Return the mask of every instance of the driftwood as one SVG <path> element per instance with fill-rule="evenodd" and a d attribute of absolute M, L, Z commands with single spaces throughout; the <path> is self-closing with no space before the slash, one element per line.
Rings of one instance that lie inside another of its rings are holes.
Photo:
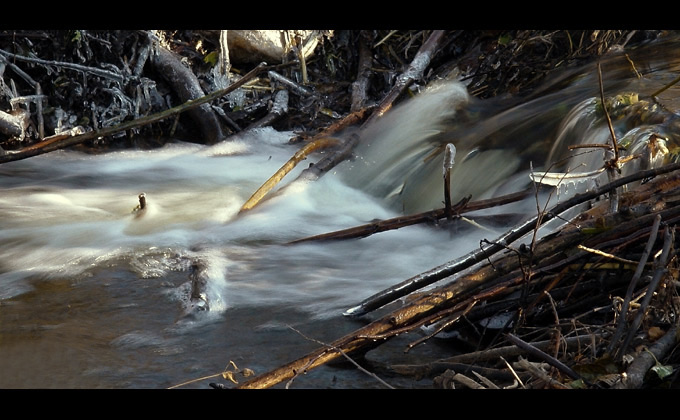
<path fill-rule="evenodd" d="M 290 363 L 240 384 L 239 388 L 267 388 L 287 380 L 337 358 L 341 354 L 353 354 L 365 352 L 383 343 L 398 334 L 404 334 L 414 329 L 463 312 L 477 301 L 500 291 L 536 278 L 527 274 L 527 261 L 540 261 L 545 267 L 564 265 L 565 255 L 580 244 L 590 247 L 627 237 L 643 229 L 649 229 L 658 215 L 668 224 L 675 223 L 680 219 L 680 207 L 674 205 L 673 200 L 680 187 L 680 173 L 659 177 L 624 195 L 625 210 L 614 213 L 608 212 L 608 201 L 601 201 L 593 208 L 583 213 L 577 220 L 577 224 L 568 224 L 562 229 L 537 241 L 529 257 L 519 252 L 510 252 L 475 270 L 459 277 L 446 284 L 414 298 L 404 305 L 355 331 Z M 608 190 L 633 181 L 633 177 L 626 177 L 598 190 L 600 194 Z M 680 165 L 669 165 L 661 169 L 663 173 L 680 169 Z"/>
<path fill-rule="evenodd" d="M 108 127 L 65 138 L 57 137 L 31 145 L 17 151 L 13 151 L 0 154 L 0 164 L 24 159 L 72 146 L 77 145 L 90 140 L 108 136 L 135 128 L 154 123 L 175 115 L 210 102 L 227 94 L 242 86 L 261 72 L 265 70 L 266 66 L 262 63 L 227 88 L 213 92 L 201 98 L 189 101 L 180 105 L 158 113 L 126 122 L 120 124 L 112 127 Z"/>
<path fill-rule="evenodd" d="M 185 66 L 175 54 L 163 47 L 159 45 L 154 50 L 150 61 L 155 68 L 166 80 L 173 88 L 182 103 L 198 100 L 206 95 L 201 87 L 198 79 L 190 69 Z M 186 110 L 200 131 L 202 136 L 207 144 L 213 144 L 224 138 L 218 119 L 209 104 L 206 102 L 194 106 Z"/>
<path fill-rule="evenodd" d="M 391 219 L 381 220 L 350 228 L 303 238 L 288 242 L 289 245 L 313 241 L 317 241 L 350 239 L 366 237 L 376 233 L 383 232 L 417 224 L 435 222 L 448 216 L 449 211 L 453 214 L 459 215 L 483 209 L 486 209 L 507 204 L 521 200 L 527 197 L 532 191 L 526 190 L 495 198 L 470 202 L 468 196 L 449 208 L 443 208 L 411 215 L 403 216 L 399 216 Z"/>
<path fill-rule="evenodd" d="M 676 163 L 667 165 L 661 168 L 643 171 L 621 178 L 585 193 L 577 195 L 570 199 L 556 205 L 546 213 L 538 215 L 519 226 L 509 231 L 493 242 L 486 248 L 476 250 L 453 261 L 446 263 L 427 272 L 413 277 L 397 285 L 371 296 L 358 305 L 347 310 L 344 315 L 353 316 L 361 316 L 418 289 L 428 286 L 436 282 L 470 267 L 479 262 L 505 249 L 513 242 L 556 217 L 561 213 L 577 205 L 596 198 L 629 183 L 650 178 L 680 169 L 680 164 Z"/>
<path fill-rule="evenodd" d="M 275 187 L 277 183 L 311 153 L 320 149 L 326 148 L 337 144 L 339 140 L 332 138 L 321 138 L 305 145 L 299 150 L 273 175 L 244 203 L 239 212 L 240 213 L 251 209 L 257 205 L 271 189 Z"/>

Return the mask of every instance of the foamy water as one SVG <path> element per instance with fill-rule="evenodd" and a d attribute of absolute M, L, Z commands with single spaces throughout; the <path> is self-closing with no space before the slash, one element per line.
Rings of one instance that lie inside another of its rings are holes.
<path fill-rule="evenodd" d="M 0 199 L 0 248 L 2 299 L 11 298 L 29 289 L 24 280 L 38 276 L 49 278 L 84 275 L 93 267 L 122 259 L 128 261 L 134 273 L 142 278 L 161 278 L 169 271 L 184 270 L 195 260 L 208 267 L 214 309 L 273 303 L 296 303 L 316 313 L 330 313 L 405 276 L 414 275 L 436 261 L 444 261 L 452 255 L 451 249 L 439 249 L 434 238 L 448 238 L 447 234 L 425 227 L 415 227 L 391 233 L 386 240 L 380 237 L 346 244 L 284 246 L 288 241 L 396 216 L 396 212 L 373 196 L 346 184 L 337 173 L 331 173 L 314 182 L 290 185 L 281 193 L 273 192 L 255 209 L 238 215 L 240 207 L 261 184 L 292 156 L 296 148 L 287 143 L 293 134 L 262 130 L 242 139 L 211 147 L 175 143 L 161 150 L 116 152 L 102 155 L 88 155 L 71 151 L 63 151 L 5 165 L 3 171 L 13 174 Z M 141 192 L 145 193 L 148 205 L 142 217 L 131 214 Z M 283 185 L 294 181 L 304 165 L 284 178 Z"/>
<path fill-rule="evenodd" d="M 570 142 L 607 142 L 607 129 L 590 121 L 587 101 L 599 92 L 590 73 L 571 87 L 497 112 L 484 113 L 484 107 L 468 97 L 460 83 L 439 83 L 365 131 L 354 158 L 314 182 L 292 182 L 308 164 L 322 157 L 317 153 L 301 164 L 258 207 L 239 215 L 240 206 L 300 147 L 287 143 L 294 133 L 260 129 L 211 147 L 179 142 L 154 151 L 120 151 L 93 156 L 73 151 L 60 151 L 0 166 L 0 354 L 0 387 L 163 387 L 222 370 L 232 358 L 259 373 L 300 356 L 314 345 L 288 327 L 293 325 L 318 339 L 331 340 L 355 327 L 341 312 L 377 292 L 478 248 L 480 239 L 494 240 L 509 227 L 459 229 L 453 233 L 431 225 L 412 226 L 355 240 L 287 245 L 288 241 L 365 224 L 373 220 L 442 207 L 443 195 L 443 146 L 453 143 L 457 151 L 452 172 L 453 202 L 470 193 L 476 199 L 519 190 L 529 184 L 530 165 L 539 171 L 564 153 L 549 146 L 558 138 Z M 194 265 L 199 265 L 210 310 L 185 320 Z M 537 203 L 531 199 L 492 211 L 535 215 Z M 478 107 L 482 111 L 466 125 L 457 121 L 462 106 Z M 618 77 L 612 84 L 614 90 L 644 87 L 642 81 Z M 141 218 L 131 212 L 143 191 L 149 204 Z M 675 75 L 669 71 L 664 78 L 646 78 L 652 91 Z M 603 158 L 570 161 L 596 168 Z M 51 382 L 35 380 L 49 368 Z M 324 377 L 315 384 L 330 384 Z"/>

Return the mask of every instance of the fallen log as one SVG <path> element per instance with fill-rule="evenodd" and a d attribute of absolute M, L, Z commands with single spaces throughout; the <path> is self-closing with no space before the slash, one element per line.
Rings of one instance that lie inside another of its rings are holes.
<path fill-rule="evenodd" d="M 189 101 L 194 101 L 206 96 L 202 88 L 198 79 L 190 69 L 182 63 L 176 55 L 162 46 L 158 45 L 153 50 L 150 62 L 159 74 L 170 84 L 182 103 L 186 103 Z M 207 144 L 213 144 L 223 139 L 224 135 L 218 120 L 217 116 L 207 102 L 192 107 L 186 110 L 200 131 L 204 142 Z"/>

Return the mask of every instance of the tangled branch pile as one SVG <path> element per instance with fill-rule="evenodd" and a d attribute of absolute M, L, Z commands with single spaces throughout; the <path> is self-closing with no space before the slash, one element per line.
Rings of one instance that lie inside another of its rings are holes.
<path fill-rule="evenodd" d="M 265 47 L 255 50 L 247 31 L 14 31 L 0 30 L 0 147 L 7 151 L 15 151 L 51 139 L 107 129 L 164 111 L 228 87 L 265 61 L 269 65 L 241 87 L 201 105 L 151 121 L 108 130 L 75 143 L 90 150 L 126 147 L 156 147 L 174 139 L 209 144 L 251 127 L 269 125 L 279 130 L 292 130 L 307 139 L 352 114 L 386 100 L 432 31 L 274 31 L 279 41 L 266 40 Z M 449 76 L 453 73 L 466 82 L 472 95 L 483 98 L 505 95 L 524 95 L 539 84 L 550 71 L 586 61 L 626 44 L 656 38 L 661 32 L 629 31 L 443 31 L 426 64 L 427 70 L 406 81 L 390 100 L 394 102 L 436 78 Z"/>
<path fill-rule="evenodd" d="M 90 151 L 121 147 L 154 147 L 176 139 L 208 144 L 227 139 L 231 134 L 263 125 L 299 133 L 298 141 L 315 140 L 342 127 L 379 117 L 394 104 L 434 79 L 456 75 L 477 98 L 540 96 L 543 78 L 553 69 L 582 64 L 623 45 L 651 40 L 662 32 L 624 31 L 494 31 L 349 31 L 301 33 L 282 31 L 283 52 L 265 66 L 257 66 L 263 57 L 249 50 L 239 58 L 236 43 L 229 45 L 230 31 L 186 31 L 170 32 L 4 31 L 0 33 L 0 144 L 5 152 L 0 163 L 74 145 Z M 674 360 L 669 351 L 677 344 L 677 262 L 674 233 L 680 211 L 676 204 L 680 183 L 676 164 L 599 188 L 591 200 L 629 182 L 652 179 L 622 198 L 619 212 L 608 212 L 604 201 L 558 232 L 533 243 L 529 248 L 512 249 L 506 240 L 486 244 L 463 260 L 435 269 L 394 288 L 460 273 L 456 281 L 423 293 L 412 294 L 402 306 L 385 313 L 361 329 L 280 368 L 249 380 L 240 387 L 270 387 L 341 356 L 358 356 L 400 334 L 427 326 L 434 333 L 411 344 L 411 348 L 456 324 L 457 340 L 470 351 L 425 365 L 369 366 L 375 371 L 416 377 L 435 376 L 438 387 L 637 387 L 675 383 Z M 569 206 L 543 213 L 507 237 L 528 233 Z M 366 303 L 350 315 L 363 315 L 384 304 Z M 472 272 L 462 272 L 478 262 L 487 262 Z M 309 40 L 314 43 L 314 54 L 304 52 Z M 353 146 L 348 141 L 346 152 L 334 156 L 346 157 Z M 333 162 L 314 165 L 321 171 Z"/>

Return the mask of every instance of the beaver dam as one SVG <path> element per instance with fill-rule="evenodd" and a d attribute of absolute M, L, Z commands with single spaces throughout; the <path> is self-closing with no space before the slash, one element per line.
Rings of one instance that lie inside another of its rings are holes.
<path fill-rule="evenodd" d="M 677 226 L 680 216 L 680 86 L 679 39 L 675 33 L 623 31 L 556 32 L 378 31 L 316 32 L 314 54 L 303 55 L 299 38 L 280 64 L 227 60 L 229 31 L 97 33 L 5 33 L 0 51 L 4 100 L 0 165 L 0 387 L 11 388 L 445 388 L 528 389 L 677 388 L 678 292 Z M 63 37 L 68 48 L 48 48 Z"/>

